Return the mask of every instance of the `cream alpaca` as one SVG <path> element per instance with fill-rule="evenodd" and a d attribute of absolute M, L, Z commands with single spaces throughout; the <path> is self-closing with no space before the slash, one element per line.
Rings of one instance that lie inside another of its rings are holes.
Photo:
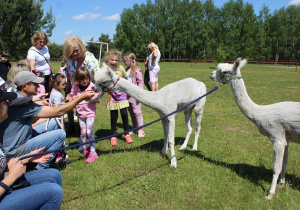
<path fill-rule="evenodd" d="M 123 78 L 117 79 L 119 78 L 109 67 L 104 64 L 104 66 L 95 76 L 95 83 L 97 88 L 100 89 L 99 85 L 110 89 L 114 88 L 118 90 L 122 91 L 131 96 L 143 104 L 155 110 L 160 116 L 164 116 L 180 108 L 203 95 L 206 93 L 206 87 L 203 83 L 191 78 L 184 79 L 174 83 L 169 84 L 158 91 L 153 92 L 142 89 Z M 205 104 L 206 98 L 204 97 L 184 110 L 187 127 L 187 133 L 186 138 L 180 149 L 181 150 L 185 150 L 192 131 L 191 115 L 194 108 L 196 117 L 196 123 L 195 140 L 193 146 L 193 150 L 197 150 L 197 143 L 201 127 L 201 122 L 204 104 Z M 177 161 L 175 156 L 174 143 L 175 121 L 175 116 L 173 115 L 162 120 L 163 128 L 165 137 L 164 142 L 164 146 L 162 150 L 162 154 L 166 154 L 168 149 L 168 143 L 171 151 L 171 167 L 176 168 L 177 166 Z"/>
<path fill-rule="evenodd" d="M 293 142 L 300 143 L 300 102 L 282 102 L 269 105 L 263 105 L 263 106 L 255 104 L 250 98 L 247 93 L 243 79 L 242 80 L 240 70 L 248 62 L 239 58 L 232 64 L 227 64 L 223 63 L 218 65 L 216 70 L 209 75 L 211 79 L 225 84 L 226 83 L 231 85 L 232 91 L 236 102 L 238 106 L 243 113 L 249 119 L 257 126 L 261 134 L 269 137 L 273 144 L 274 155 L 273 162 L 273 177 L 269 193 L 266 198 L 270 201 L 275 193 L 277 181 L 280 173 L 282 174 L 278 185 L 283 185 L 285 182 L 285 172 L 288 161 L 288 146 L 289 142 Z"/>

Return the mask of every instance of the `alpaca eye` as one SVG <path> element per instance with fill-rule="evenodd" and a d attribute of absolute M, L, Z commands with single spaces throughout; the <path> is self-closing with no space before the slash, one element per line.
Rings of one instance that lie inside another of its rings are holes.
<path fill-rule="evenodd" d="M 221 72 L 224 74 L 225 74 L 229 73 L 226 71 Z"/>

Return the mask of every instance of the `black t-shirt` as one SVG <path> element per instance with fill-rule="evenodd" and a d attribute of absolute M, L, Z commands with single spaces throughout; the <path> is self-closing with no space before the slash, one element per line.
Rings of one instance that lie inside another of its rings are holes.
<path fill-rule="evenodd" d="M 7 76 L 8 72 L 11 67 L 11 64 L 8 62 L 3 63 L 3 62 L 0 61 L 0 76 L 3 80 L 7 81 Z"/>

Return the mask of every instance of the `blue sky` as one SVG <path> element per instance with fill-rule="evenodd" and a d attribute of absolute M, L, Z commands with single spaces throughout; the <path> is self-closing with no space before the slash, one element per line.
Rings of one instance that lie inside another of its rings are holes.
<path fill-rule="evenodd" d="M 56 18 L 56 26 L 49 40 L 58 44 L 62 44 L 69 35 L 77 35 L 82 39 L 87 41 L 94 37 L 95 41 L 100 37 L 101 33 L 108 34 L 112 39 L 115 32 L 115 28 L 119 20 L 121 14 L 125 8 L 132 8 L 135 3 L 139 4 L 146 3 L 148 0 L 110 0 L 112 1 L 104 0 L 88 0 L 84 1 L 64 0 L 49 0 L 44 3 L 44 11 L 48 11 L 51 5 L 52 9 L 52 12 Z M 271 11 L 271 13 L 283 7 L 286 7 L 290 4 L 300 5 L 300 0 L 245 0 L 243 1 L 252 4 L 255 11 L 257 14 L 262 8 L 264 3 Z M 214 3 L 218 8 L 222 7 L 225 2 L 229 0 L 215 0 Z"/>

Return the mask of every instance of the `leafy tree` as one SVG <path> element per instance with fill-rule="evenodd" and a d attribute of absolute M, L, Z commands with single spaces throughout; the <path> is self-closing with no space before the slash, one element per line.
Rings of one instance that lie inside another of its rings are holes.
<path fill-rule="evenodd" d="M 49 51 L 51 55 L 51 59 L 58 58 L 63 58 L 63 45 L 61 45 L 54 43 L 50 43 L 48 46 Z"/>
<path fill-rule="evenodd" d="M 31 45 L 31 38 L 33 34 L 39 31 L 44 31 L 48 36 L 52 36 L 52 31 L 55 26 L 55 19 L 52 13 L 51 7 L 50 10 L 44 14 L 43 4 L 46 0 L 0 0 L 1 9 L 0 14 L 0 48 L 4 50 L 8 50 L 13 58 L 23 58 L 27 56 L 27 51 Z"/>

